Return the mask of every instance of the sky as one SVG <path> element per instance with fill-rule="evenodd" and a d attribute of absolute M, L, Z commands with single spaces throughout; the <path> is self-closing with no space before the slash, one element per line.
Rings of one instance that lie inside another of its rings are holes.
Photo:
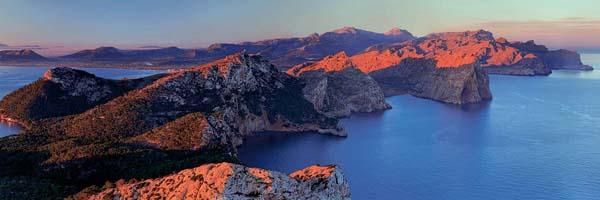
<path fill-rule="evenodd" d="M 282 37 L 305 36 L 315 32 L 320 33 L 346 26 L 350 26 L 377 32 L 384 32 L 394 27 L 403 28 L 420 37 L 433 32 L 458 31 L 484 29 L 511 40 L 535 40 L 554 48 L 587 49 L 600 49 L 600 1 L 592 0 L 423 0 L 416 1 L 400 0 L 271 0 L 203 0 L 101 0 L 56 0 L 50 1 L 28 0 L 0 0 L 0 43 L 14 46 L 39 45 L 45 48 L 75 49 L 102 46 L 134 47 L 148 45 L 191 47 L 204 47 L 217 42 L 239 42 Z"/>

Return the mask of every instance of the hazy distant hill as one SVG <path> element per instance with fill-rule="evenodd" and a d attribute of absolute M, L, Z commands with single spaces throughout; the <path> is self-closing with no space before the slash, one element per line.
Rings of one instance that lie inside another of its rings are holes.
<path fill-rule="evenodd" d="M 6 50 L 0 51 L 0 61 L 6 61 L 10 62 L 15 61 L 44 61 L 48 59 L 38 54 L 35 51 L 27 49 L 25 50 Z"/>
<path fill-rule="evenodd" d="M 113 47 L 102 47 L 95 49 L 81 51 L 68 55 L 60 57 L 61 59 L 91 61 L 118 61 L 141 62 L 151 62 L 156 65 L 171 65 L 209 62 L 237 52 L 246 51 L 247 53 L 260 54 L 264 57 L 269 59 L 280 68 L 287 68 L 311 60 L 317 60 L 340 51 L 344 51 L 351 55 L 359 52 L 372 45 L 395 43 L 414 39 L 414 36 L 406 30 L 396 28 L 384 33 L 377 33 L 363 30 L 352 27 L 344 27 L 320 35 L 315 33 L 306 37 L 272 39 L 254 42 L 232 43 L 219 43 L 211 45 L 207 48 L 203 49 L 181 49 L 176 47 L 160 48 L 156 46 L 145 46 L 141 49 L 133 50 L 124 50 Z"/>
<path fill-rule="evenodd" d="M 208 56 L 213 57 L 221 55 L 226 55 L 244 50 L 250 53 L 257 53 L 269 59 L 280 68 L 288 68 L 294 65 L 313 60 L 318 60 L 332 54 L 343 51 L 349 55 L 353 55 L 360 52 L 370 46 L 380 44 L 398 43 L 414 39 L 414 36 L 408 31 L 397 28 L 395 28 L 385 33 L 377 33 L 359 29 L 352 27 L 345 27 L 321 34 L 312 34 L 306 37 L 274 39 L 266 40 L 255 42 L 247 42 L 235 44 L 219 43 L 211 45 L 197 56 Z"/>

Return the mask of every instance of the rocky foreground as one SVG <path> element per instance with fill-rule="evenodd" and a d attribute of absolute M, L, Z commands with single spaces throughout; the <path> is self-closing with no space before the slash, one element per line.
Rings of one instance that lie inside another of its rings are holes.
<path fill-rule="evenodd" d="M 335 166 L 311 166 L 287 175 L 277 172 L 254 168 L 250 168 L 235 164 L 227 163 L 209 164 L 194 168 L 181 171 L 165 177 L 126 184 L 122 183 L 86 198 L 91 200 L 116 199 L 316 199 L 350 199 L 350 193 L 347 181 L 340 170 Z M 80 193 L 78 198 L 84 198 L 87 194 Z"/>

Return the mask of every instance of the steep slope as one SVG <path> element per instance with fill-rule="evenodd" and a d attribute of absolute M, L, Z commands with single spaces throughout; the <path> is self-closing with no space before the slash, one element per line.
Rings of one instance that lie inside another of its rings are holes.
<path fill-rule="evenodd" d="M 17 90 L 4 97 L 0 102 L 0 116 L 18 121 L 25 125 L 38 120 L 75 114 L 83 112 L 95 106 L 106 102 L 129 91 L 140 88 L 161 77 L 161 75 L 152 76 L 144 78 L 128 80 L 110 80 L 97 77 L 84 71 L 67 68 L 55 68 L 46 72 L 43 77 L 31 84 Z"/>
<path fill-rule="evenodd" d="M 35 51 L 27 49 L 24 50 L 6 50 L 0 51 L 0 62 L 14 62 L 35 61 L 45 61 L 48 59 L 38 54 Z"/>
<path fill-rule="evenodd" d="M 391 108 L 385 101 L 383 92 L 375 80 L 355 68 L 346 54 L 342 52 L 332 56 L 329 56 L 318 62 L 303 64 L 290 69 L 287 73 L 302 78 L 306 84 L 303 90 L 305 98 L 312 102 L 316 109 L 330 116 L 339 117 L 346 116 L 356 112 L 370 112 L 383 110 Z"/>
<path fill-rule="evenodd" d="M 407 93 L 414 96 L 431 99 L 447 103 L 460 104 L 475 103 L 491 99 L 492 97 L 489 87 L 489 80 L 486 72 L 480 67 L 474 64 L 457 67 L 447 68 L 442 68 L 436 67 L 436 62 L 429 59 L 416 59 L 411 58 L 400 61 L 401 63 L 369 73 L 380 85 L 387 96 Z"/>
<path fill-rule="evenodd" d="M 339 168 L 335 166 L 311 166 L 293 173 L 287 176 L 278 172 L 255 168 L 251 168 L 229 163 L 221 163 L 217 164 L 209 164 L 194 168 L 181 171 L 175 174 L 160 178 L 147 180 L 135 183 L 122 184 L 102 191 L 89 197 L 89 199 L 151 199 L 155 198 L 166 199 L 341 199 L 350 199 L 350 194 L 348 184 Z M 88 195 L 80 194 L 80 199 L 84 199 Z"/>

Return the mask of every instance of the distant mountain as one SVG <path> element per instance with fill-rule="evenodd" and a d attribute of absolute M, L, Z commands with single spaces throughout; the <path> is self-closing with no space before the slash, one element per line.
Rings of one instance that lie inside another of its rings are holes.
<path fill-rule="evenodd" d="M 86 50 L 80 51 L 70 55 L 62 56 L 62 58 L 73 59 L 95 60 L 101 60 L 122 59 L 123 55 L 120 50 L 114 47 L 100 47 L 92 50 Z"/>
<path fill-rule="evenodd" d="M 162 48 L 164 47 L 153 45 L 149 45 L 145 46 L 141 46 L 137 48 L 144 49 L 157 49 Z"/>
<path fill-rule="evenodd" d="M 175 47 L 152 49 L 127 50 L 123 50 L 113 47 L 101 47 L 95 49 L 89 50 L 85 50 L 81 51 L 68 55 L 60 57 L 66 59 L 77 60 L 100 61 L 142 61 L 165 60 L 175 59 L 188 57 L 193 58 L 195 55 L 195 50 L 186 50 Z"/>
<path fill-rule="evenodd" d="M 8 47 L 8 45 L 0 43 L 0 47 Z"/>
<path fill-rule="evenodd" d="M 117 61 L 134 63 L 137 62 L 151 62 L 157 65 L 185 65 L 205 63 L 223 58 L 228 55 L 243 51 L 254 54 L 259 54 L 264 57 L 273 61 L 276 66 L 281 69 L 286 69 L 294 65 L 313 60 L 318 60 L 326 56 L 342 51 L 352 55 L 362 51 L 369 46 L 380 44 L 392 44 L 414 39 L 414 36 L 406 30 L 395 28 L 385 33 L 377 33 L 363 30 L 352 27 L 345 27 L 318 35 L 317 33 L 304 37 L 272 39 L 254 42 L 232 43 L 219 43 L 211 45 L 207 48 L 201 49 L 181 49 L 176 47 L 160 48 L 157 46 L 144 46 L 140 49 L 132 50 L 124 50 L 113 47 L 102 47 L 95 49 L 79 51 L 73 54 L 60 57 L 60 58 L 75 61 Z"/>
<path fill-rule="evenodd" d="M 32 50 L 26 49 L 24 50 L 6 50 L 0 51 L 0 61 L 7 62 L 13 62 L 32 61 L 44 61 L 48 59 L 38 54 L 34 51 Z"/>
<path fill-rule="evenodd" d="M 222 55 L 226 55 L 244 50 L 250 53 L 257 53 L 271 60 L 276 65 L 281 68 L 286 69 L 294 65 L 300 64 L 307 61 L 319 60 L 329 55 L 342 51 L 351 56 L 362 51 L 366 48 L 373 45 L 398 43 L 414 39 L 414 36 L 406 30 L 395 28 L 385 33 L 377 33 L 363 30 L 352 27 L 345 27 L 318 35 L 317 33 L 305 37 L 293 38 L 273 39 L 254 42 L 247 42 L 235 44 L 219 43 L 211 45 L 196 56 L 214 57 L 218 57 Z"/>

